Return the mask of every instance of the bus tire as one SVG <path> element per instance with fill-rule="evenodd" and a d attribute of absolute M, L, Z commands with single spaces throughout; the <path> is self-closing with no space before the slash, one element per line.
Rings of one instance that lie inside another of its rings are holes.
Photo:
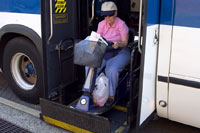
<path fill-rule="evenodd" d="M 27 102 L 36 104 L 39 103 L 39 98 L 44 95 L 43 94 L 42 87 L 43 89 L 43 75 L 42 64 L 42 60 L 39 54 L 32 41 L 24 37 L 16 37 L 8 42 L 5 48 L 3 56 L 3 71 L 5 76 L 8 81 L 9 87 L 23 100 Z"/>

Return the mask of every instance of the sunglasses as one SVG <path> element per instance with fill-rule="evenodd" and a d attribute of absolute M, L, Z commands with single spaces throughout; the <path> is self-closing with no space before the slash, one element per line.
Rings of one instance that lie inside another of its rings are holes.
<path fill-rule="evenodd" d="M 114 13 L 110 15 L 105 15 L 102 17 L 110 17 L 114 16 Z"/>

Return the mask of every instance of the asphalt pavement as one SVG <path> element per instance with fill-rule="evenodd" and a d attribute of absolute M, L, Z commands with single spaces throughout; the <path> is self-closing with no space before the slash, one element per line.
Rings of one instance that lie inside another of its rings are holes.
<path fill-rule="evenodd" d="M 1 118 L 12 123 L 29 131 L 35 133 L 66 133 L 68 132 L 64 130 L 48 124 L 44 122 L 38 118 L 29 114 L 23 112 L 12 108 L 2 104 L 0 104 L 0 118 Z"/>
<path fill-rule="evenodd" d="M 179 123 L 172 121 L 171 121 L 167 119 L 159 118 L 160 117 L 156 118 L 158 119 L 152 120 L 146 125 L 141 129 L 141 133 L 200 133 L 200 129 L 190 126 Z"/>
<path fill-rule="evenodd" d="M 68 131 L 62 129 L 46 123 L 39 118 L 40 109 L 39 105 L 30 104 L 20 100 L 12 91 L 9 87 L 7 82 L 3 76 L 1 72 L 0 75 L 0 118 L 18 126 L 31 132 L 36 133 L 68 133 Z"/>

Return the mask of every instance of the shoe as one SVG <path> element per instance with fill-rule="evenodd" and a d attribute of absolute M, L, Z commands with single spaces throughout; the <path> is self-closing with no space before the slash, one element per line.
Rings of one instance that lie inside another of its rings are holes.
<path fill-rule="evenodd" d="M 108 98 L 108 99 L 104 106 L 107 107 L 111 107 L 114 103 L 114 99 Z"/>

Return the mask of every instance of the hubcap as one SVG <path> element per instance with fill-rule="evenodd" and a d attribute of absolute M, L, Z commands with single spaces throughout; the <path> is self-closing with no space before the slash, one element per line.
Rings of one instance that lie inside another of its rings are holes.
<path fill-rule="evenodd" d="M 34 85 L 35 86 L 37 78 L 36 70 L 33 63 L 32 62 L 28 56 L 22 53 L 17 53 L 12 57 L 11 64 L 11 71 L 12 75 L 16 82 L 19 86 L 20 87 L 25 90 L 29 90 L 33 89 Z"/>

